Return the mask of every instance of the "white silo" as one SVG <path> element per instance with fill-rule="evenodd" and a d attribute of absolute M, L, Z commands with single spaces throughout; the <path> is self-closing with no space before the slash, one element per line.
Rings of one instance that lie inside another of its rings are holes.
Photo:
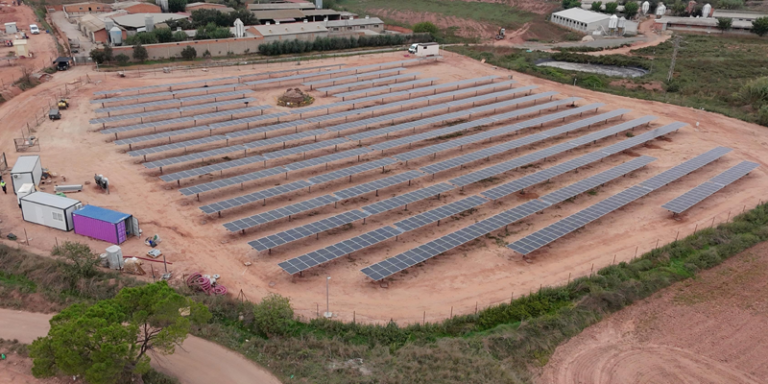
<path fill-rule="evenodd" d="M 614 13 L 609 19 L 609 23 L 608 25 L 609 29 L 616 29 L 618 24 L 618 18 Z"/>
<path fill-rule="evenodd" d="M 235 37 L 240 38 L 244 37 L 245 33 L 244 28 L 244 23 L 238 18 L 234 21 Z"/>
<path fill-rule="evenodd" d="M 708 3 L 704 5 L 704 6 L 702 9 L 702 17 L 706 18 L 710 17 L 710 15 L 712 8 L 710 4 Z"/>
<path fill-rule="evenodd" d="M 168 0 L 156 0 L 156 4 L 161 7 L 162 12 L 167 12 L 169 11 Z"/>
<path fill-rule="evenodd" d="M 149 16 L 145 16 L 145 24 L 146 32 L 152 32 L 154 28 L 154 17 L 151 15 L 147 15 Z"/>
<path fill-rule="evenodd" d="M 665 5 L 664 4 L 660 2 L 657 6 L 655 14 L 657 17 L 661 17 L 665 15 L 667 9 Z"/>
<path fill-rule="evenodd" d="M 642 12 L 644 15 L 647 14 L 650 8 L 650 4 L 648 1 L 644 1 L 646 2 L 643 2 L 641 8 Z"/>
<path fill-rule="evenodd" d="M 317 9 L 321 9 L 323 8 L 323 4 L 322 0 L 316 0 L 316 7 Z"/>
<path fill-rule="evenodd" d="M 120 247 L 116 245 L 112 245 L 106 249 L 107 258 L 109 263 L 109 268 L 117 270 L 122 269 L 124 262 L 122 251 Z"/>
<path fill-rule="evenodd" d="M 122 32 L 116 25 L 109 30 L 109 34 L 110 40 L 111 41 L 113 45 L 121 45 L 122 43 Z"/>
<path fill-rule="evenodd" d="M 623 29 L 626 27 L 626 23 L 627 19 L 623 16 L 622 17 L 618 19 L 618 25 L 617 25 L 619 29 Z"/>

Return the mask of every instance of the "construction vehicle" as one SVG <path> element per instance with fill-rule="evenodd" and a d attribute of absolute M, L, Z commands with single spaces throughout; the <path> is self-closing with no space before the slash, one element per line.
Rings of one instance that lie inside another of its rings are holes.
<path fill-rule="evenodd" d="M 497 35 L 495 37 L 496 40 L 503 40 L 505 37 L 505 28 L 500 28 Z"/>
<path fill-rule="evenodd" d="M 57 103 L 58 108 L 61 109 L 68 109 L 69 105 L 69 103 L 68 99 L 62 98 Z"/>
<path fill-rule="evenodd" d="M 58 108 L 54 107 L 55 108 L 51 108 L 48 115 L 50 120 L 56 120 L 61 119 L 61 115 Z"/>

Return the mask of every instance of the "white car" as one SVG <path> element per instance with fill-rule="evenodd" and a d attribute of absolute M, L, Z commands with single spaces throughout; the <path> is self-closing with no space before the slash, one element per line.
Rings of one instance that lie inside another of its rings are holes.
<path fill-rule="evenodd" d="M 31 34 L 40 34 L 40 31 L 37 25 L 35 24 L 31 24 L 30 26 L 30 30 Z"/>

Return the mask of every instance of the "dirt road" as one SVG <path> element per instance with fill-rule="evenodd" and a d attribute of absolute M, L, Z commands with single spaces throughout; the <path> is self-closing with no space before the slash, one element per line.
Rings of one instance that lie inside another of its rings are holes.
<path fill-rule="evenodd" d="M 242 356 L 219 345 L 193 336 L 189 336 L 181 346 L 176 348 L 174 355 L 165 356 L 151 353 L 153 368 L 177 378 L 184 384 L 208 384 L 213 382 L 236 383 L 279 384 L 280 381 L 264 369 L 251 362 Z M 48 314 L 33 313 L 4 309 L 0 309 L 0 338 L 7 339 L 17 339 L 23 343 L 30 343 L 38 337 L 44 336 L 49 331 L 49 320 L 54 315 Z M 0 372 L 0 383 L 41 383 L 45 381 L 37 381 L 29 375 L 28 377 L 15 377 L 14 381 L 10 381 L 2 369 Z"/>
<path fill-rule="evenodd" d="M 768 244 L 763 243 L 732 258 L 716 268 L 702 273 L 697 279 L 681 282 L 650 298 L 617 313 L 591 327 L 558 348 L 538 379 L 538 384 L 615 383 L 633 384 L 638 383 L 725 383 L 754 384 L 768 382 L 768 331 Z"/>

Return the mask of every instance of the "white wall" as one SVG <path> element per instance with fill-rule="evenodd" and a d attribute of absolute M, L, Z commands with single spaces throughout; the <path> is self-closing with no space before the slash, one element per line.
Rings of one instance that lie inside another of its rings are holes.
<path fill-rule="evenodd" d="M 67 231 L 67 224 L 70 223 L 70 229 L 71 227 L 71 210 L 69 213 L 69 218 L 67 218 L 67 212 L 63 209 L 55 208 L 28 201 L 22 199 L 21 202 L 23 219 L 26 221 L 65 231 Z M 54 219 L 54 216 L 61 219 L 61 220 Z"/>

